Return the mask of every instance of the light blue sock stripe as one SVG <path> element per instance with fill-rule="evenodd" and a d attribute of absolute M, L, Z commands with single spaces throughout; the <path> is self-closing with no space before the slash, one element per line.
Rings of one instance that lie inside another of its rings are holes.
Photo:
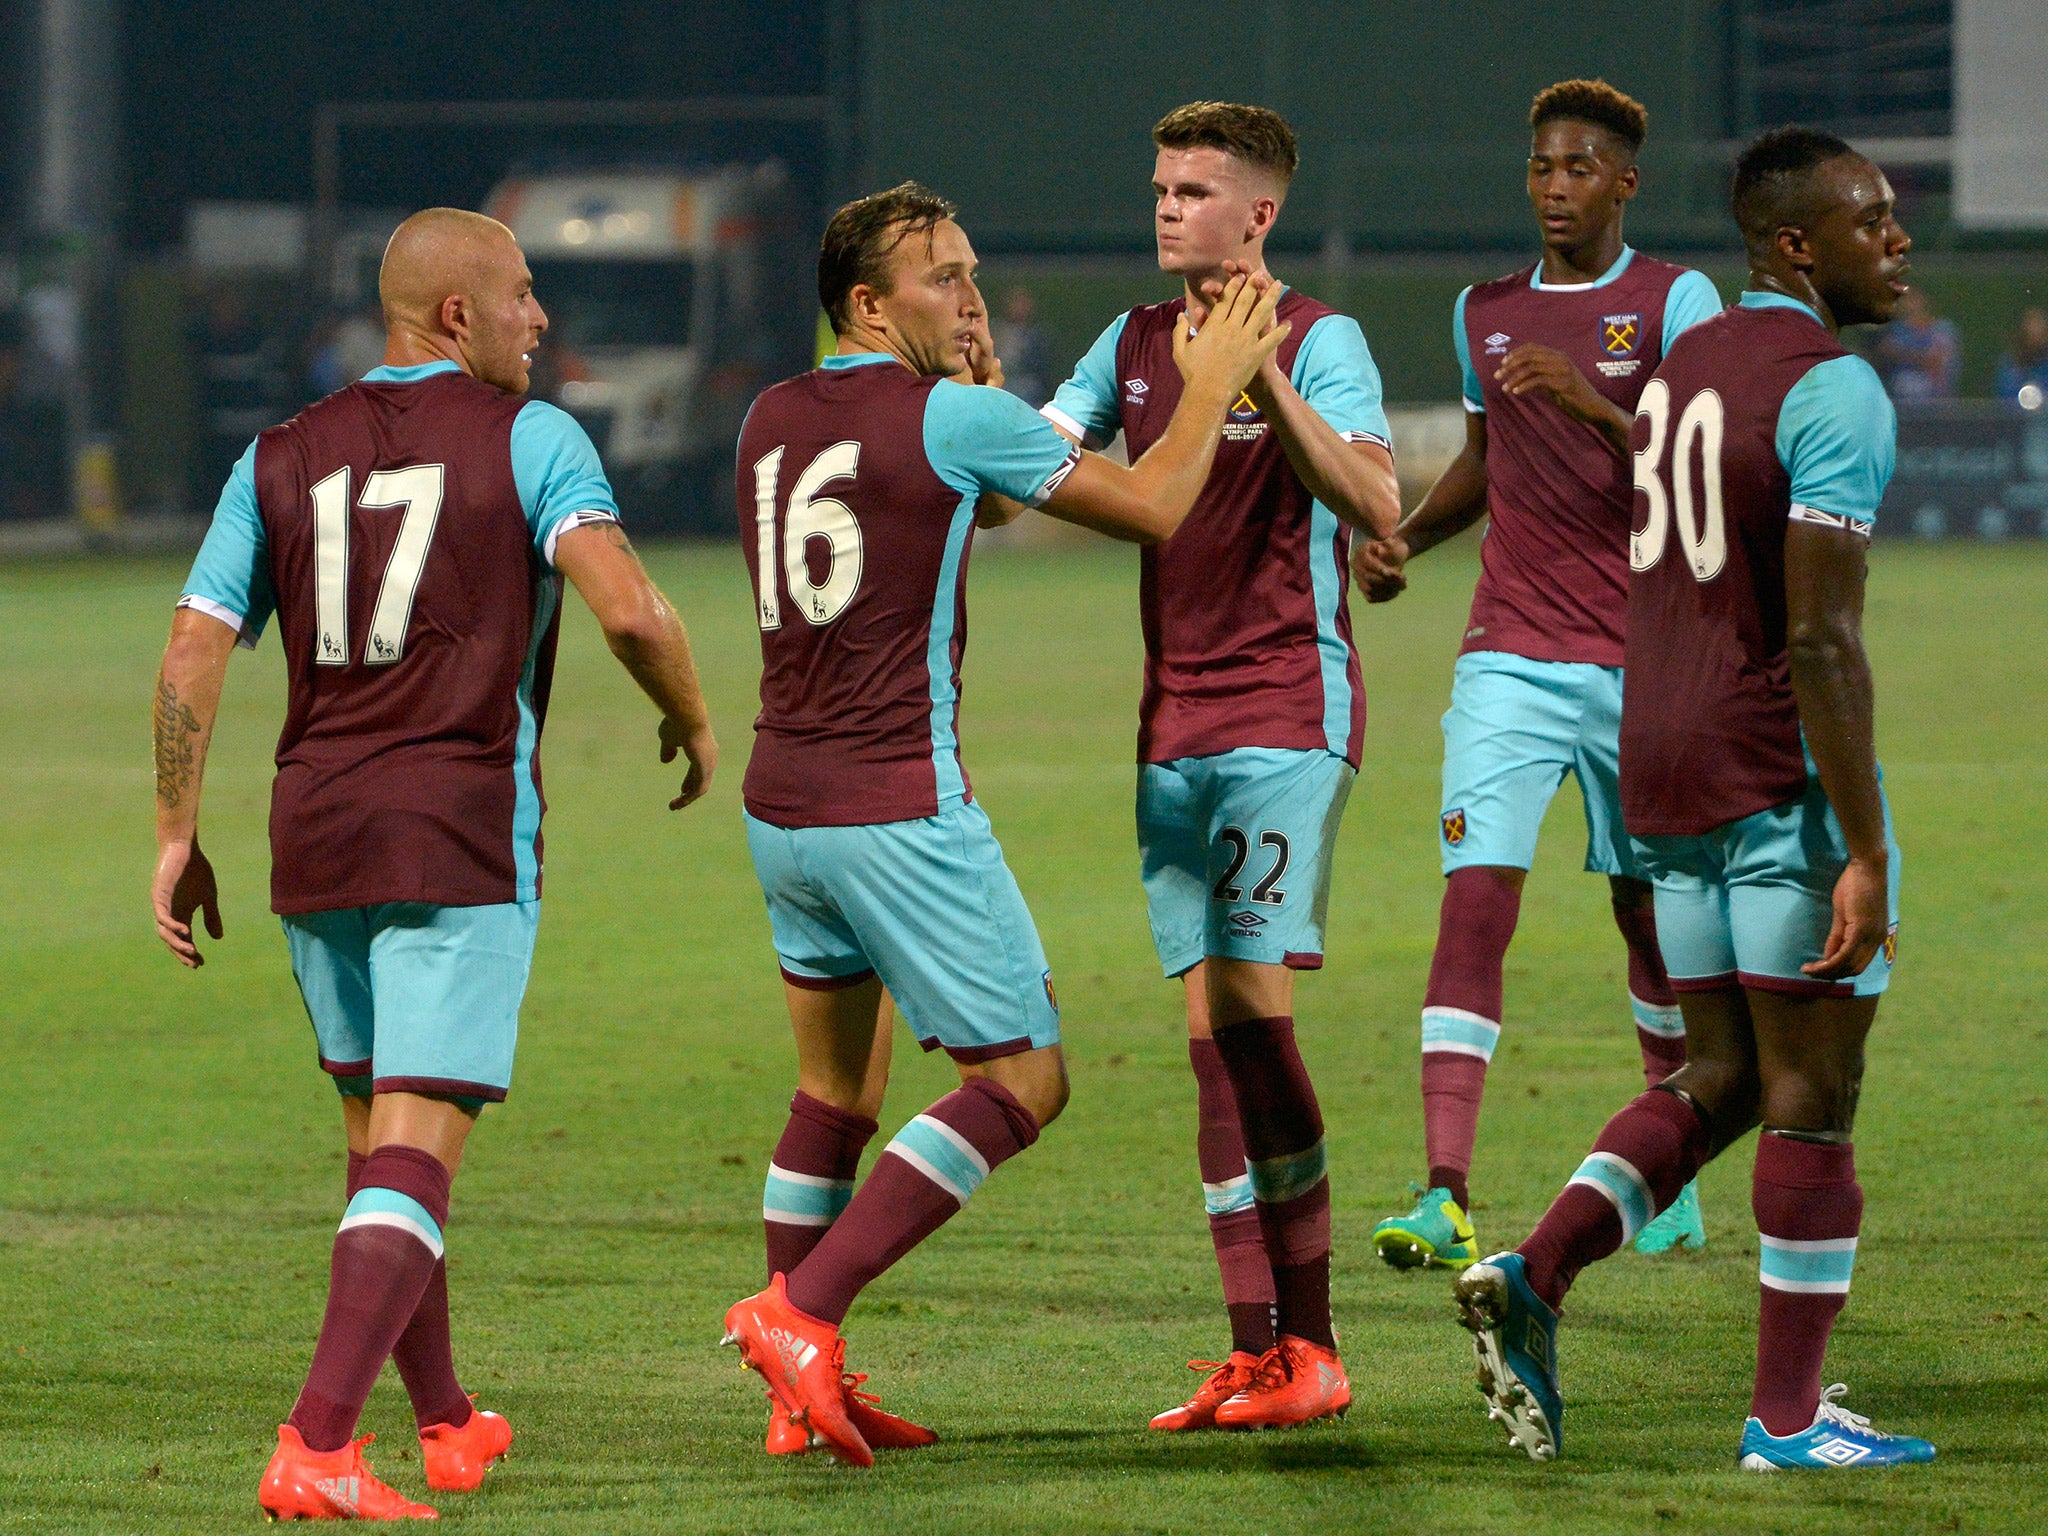
<path fill-rule="evenodd" d="M 905 1126 L 885 1149 L 902 1156 L 945 1188 L 964 1204 L 987 1176 L 987 1166 L 954 1131 L 928 1116 L 920 1115 Z"/>
<path fill-rule="evenodd" d="M 805 1224 L 824 1224 L 837 1217 L 852 1199 L 853 1181 L 835 1181 L 812 1184 L 790 1180 L 771 1170 L 766 1179 L 763 1197 L 764 1215 L 773 1220 L 778 1214 L 803 1219 Z"/>
<path fill-rule="evenodd" d="M 1569 1182 L 1594 1187 L 1615 1205 L 1623 1226 L 1623 1241 L 1629 1240 L 1656 1215 L 1646 1182 L 1632 1165 L 1618 1155 L 1596 1151 L 1587 1157 Z"/>
<path fill-rule="evenodd" d="M 1850 1286 L 1855 1258 L 1855 1238 L 1818 1242 L 1793 1243 L 1760 1235 L 1760 1281 L 1774 1289 L 1804 1292 L 1846 1293 Z"/>
<path fill-rule="evenodd" d="M 1490 1061 L 1500 1034 L 1499 1025 L 1462 1012 L 1449 1010 L 1425 1009 L 1422 1014 L 1421 1035 L 1422 1051 L 1442 1050 L 1471 1055 Z"/>
<path fill-rule="evenodd" d="M 1666 1038 L 1683 1038 L 1686 1032 L 1682 1014 L 1676 1006 L 1666 1006 L 1649 1004 L 1631 994 L 1632 1013 L 1637 1026 L 1646 1032 Z"/>
<path fill-rule="evenodd" d="M 1247 1163 L 1250 1184 L 1257 1201 L 1269 1204 L 1281 1203 L 1306 1194 L 1326 1177 L 1327 1165 L 1324 1142 L 1319 1139 L 1313 1146 L 1298 1153 Z"/>
<path fill-rule="evenodd" d="M 1217 1183 L 1203 1183 L 1205 1211 L 1212 1217 L 1232 1214 L 1253 1207 L 1255 1200 L 1251 1177 L 1247 1174 Z"/>
<path fill-rule="evenodd" d="M 444 1236 L 438 1223 L 420 1202 L 401 1192 L 380 1186 L 365 1186 L 348 1203 L 341 1225 L 342 1230 L 365 1225 L 392 1225 L 411 1230 L 439 1257 L 444 1252 Z"/>

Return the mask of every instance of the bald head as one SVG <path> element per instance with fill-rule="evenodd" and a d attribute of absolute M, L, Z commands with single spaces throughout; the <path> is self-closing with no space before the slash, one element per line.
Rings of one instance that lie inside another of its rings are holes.
<path fill-rule="evenodd" d="M 441 356 L 457 362 L 474 375 L 513 393 L 525 390 L 531 351 L 547 322 L 531 294 L 531 277 L 514 235 L 504 224 L 481 214 L 454 208 L 430 208 L 412 215 L 397 228 L 387 245 L 379 275 L 379 293 L 387 328 L 387 361 L 424 362 Z"/>

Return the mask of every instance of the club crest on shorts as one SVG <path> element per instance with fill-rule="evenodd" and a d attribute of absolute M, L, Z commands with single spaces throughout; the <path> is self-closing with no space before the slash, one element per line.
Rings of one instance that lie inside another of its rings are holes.
<path fill-rule="evenodd" d="M 1441 817 L 1442 835 L 1447 844 L 1453 847 L 1461 845 L 1465 838 L 1467 827 L 1465 812 L 1462 808 L 1454 808 L 1443 813 Z"/>
<path fill-rule="evenodd" d="M 1882 944 L 1882 954 L 1887 967 L 1894 965 L 1897 951 L 1898 933 L 1898 923 L 1893 923 L 1888 926 L 1887 932 Z"/>
<path fill-rule="evenodd" d="M 1602 349 L 1609 357 L 1626 358 L 1634 355 L 1640 343 L 1641 331 L 1641 312 L 1604 315 L 1600 321 L 1600 341 Z"/>
<path fill-rule="evenodd" d="M 1042 983 L 1047 1001 L 1056 1016 L 1060 1012 L 1060 1007 L 1052 979 L 1050 969 L 1042 973 Z"/>

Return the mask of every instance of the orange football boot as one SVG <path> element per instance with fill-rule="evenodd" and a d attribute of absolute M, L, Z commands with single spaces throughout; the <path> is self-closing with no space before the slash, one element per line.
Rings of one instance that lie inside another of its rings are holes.
<path fill-rule="evenodd" d="M 1215 1410 L 1215 1422 L 1218 1427 L 1237 1429 L 1293 1427 L 1323 1418 L 1344 1415 L 1350 1403 L 1350 1389 L 1343 1365 L 1335 1351 L 1283 1333 L 1276 1346 L 1258 1360 L 1251 1382 Z"/>
<path fill-rule="evenodd" d="M 426 1427 L 418 1432 L 428 1488 L 440 1491 L 472 1491 L 480 1485 L 489 1467 L 508 1452 L 514 1438 L 507 1419 L 494 1412 L 476 1409 L 460 1428 L 444 1423 Z"/>
<path fill-rule="evenodd" d="M 1234 1351 L 1226 1361 L 1190 1360 L 1187 1365 L 1190 1370 L 1210 1373 L 1189 1400 L 1154 1417 L 1149 1426 L 1152 1430 L 1176 1432 L 1215 1427 L 1217 1408 L 1252 1382 L 1260 1358 L 1244 1351 Z"/>
<path fill-rule="evenodd" d="M 934 1431 L 881 1409 L 877 1395 L 859 1389 L 868 1378 L 865 1373 L 847 1373 L 842 1382 L 847 1416 L 872 1450 L 917 1448 L 934 1443 L 938 1437 Z M 799 1454 L 811 1449 L 811 1437 L 793 1422 L 771 1392 L 769 1424 L 764 1448 L 769 1455 Z"/>
<path fill-rule="evenodd" d="M 827 1449 L 843 1462 L 864 1467 L 874 1464 L 871 1448 L 849 1418 L 842 1383 L 845 1344 L 836 1327 L 798 1311 L 787 1299 L 784 1276 L 776 1275 L 767 1289 L 736 1304 L 726 1313 L 724 1342 L 738 1345 L 744 1366 L 759 1371 L 794 1426 L 822 1438 Z"/>
<path fill-rule="evenodd" d="M 811 1448 L 809 1432 L 792 1422 L 787 1411 L 772 1391 L 767 1394 L 770 1407 L 770 1413 L 764 1448 L 768 1455 L 792 1455 L 806 1452 Z"/>
<path fill-rule="evenodd" d="M 439 1515 L 432 1507 L 410 1501 L 376 1477 L 361 1453 L 375 1436 L 365 1436 L 329 1453 L 309 1450 L 296 1427 L 288 1423 L 279 1426 L 278 1445 L 259 1486 L 259 1505 L 272 1520 L 312 1519 L 437 1520 Z"/>

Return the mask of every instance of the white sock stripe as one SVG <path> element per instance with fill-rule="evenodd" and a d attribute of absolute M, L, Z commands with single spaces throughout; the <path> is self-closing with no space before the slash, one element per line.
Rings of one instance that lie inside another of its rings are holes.
<path fill-rule="evenodd" d="M 900 1158 L 929 1180 L 952 1196 L 963 1206 L 970 1200 L 973 1188 L 965 1188 L 942 1172 L 921 1155 L 898 1140 L 891 1143 L 885 1150 L 887 1154 Z"/>
<path fill-rule="evenodd" d="M 922 1125 L 937 1133 L 973 1165 L 978 1175 L 977 1183 L 988 1176 L 990 1168 L 985 1158 L 971 1142 L 952 1126 L 927 1114 L 920 1114 L 914 1117 L 913 1123 Z"/>
<path fill-rule="evenodd" d="M 415 1237 L 438 1259 L 444 1257 L 444 1243 L 433 1233 L 419 1223 L 400 1213 L 374 1210 L 345 1216 L 339 1225 L 338 1232 L 346 1232 L 362 1226 L 388 1226 L 408 1232 Z"/>
<path fill-rule="evenodd" d="M 1677 1005 L 1660 1005 L 1647 1002 L 1630 992 L 1633 1019 L 1639 1028 L 1664 1038 L 1683 1038 L 1686 1033 L 1682 1011 Z"/>
<path fill-rule="evenodd" d="M 771 1161 L 769 1168 L 770 1176 L 796 1185 L 829 1190 L 851 1190 L 856 1182 L 851 1179 L 836 1179 L 790 1171 Z"/>
<path fill-rule="evenodd" d="M 1641 1173 L 1625 1159 L 1613 1153 L 1595 1151 L 1588 1156 L 1568 1183 L 1584 1185 L 1597 1191 L 1614 1206 L 1623 1228 L 1623 1241 L 1627 1242 L 1656 1215 L 1654 1198 Z"/>
<path fill-rule="evenodd" d="M 1760 1243 L 1767 1248 L 1784 1253 L 1831 1253 L 1854 1252 L 1858 1244 L 1858 1237 L 1811 1240 L 1781 1239 L 1759 1233 Z"/>
<path fill-rule="evenodd" d="M 1437 1017 L 1461 1020 L 1482 1025 L 1498 1033 L 1500 1026 L 1499 1022 L 1473 1012 L 1451 1007 L 1431 1005 L 1422 1009 L 1423 1017 Z"/>
<path fill-rule="evenodd" d="M 795 1212 L 773 1208 L 764 1204 L 762 1213 L 764 1221 L 800 1227 L 829 1227 L 835 1222 L 837 1216 L 814 1212 Z"/>
<path fill-rule="evenodd" d="M 1847 1294 L 1851 1288 L 1849 1280 L 1792 1280 L 1765 1274 L 1758 1277 L 1763 1287 L 1793 1294 Z"/>

